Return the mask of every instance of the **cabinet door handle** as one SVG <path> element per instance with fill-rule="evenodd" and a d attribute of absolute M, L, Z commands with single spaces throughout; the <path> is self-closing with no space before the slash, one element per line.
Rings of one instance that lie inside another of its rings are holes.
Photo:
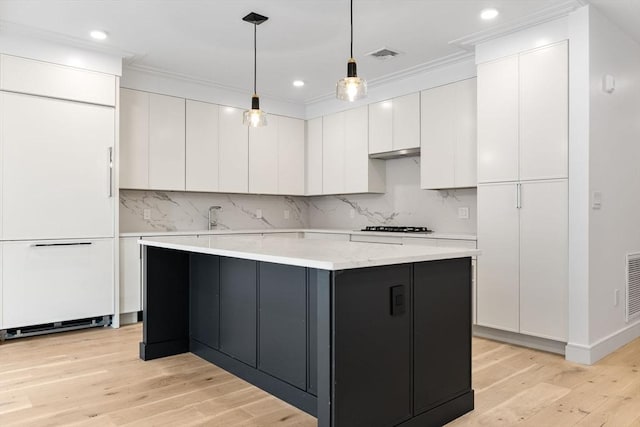
<path fill-rule="evenodd" d="M 92 245 L 93 242 L 67 242 L 65 243 L 40 243 L 32 244 L 31 247 L 52 247 L 71 246 L 81 246 Z"/>
<path fill-rule="evenodd" d="M 517 209 L 521 209 L 522 207 L 521 192 L 521 184 L 519 183 L 517 184 L 516 185 L 516 207 Z"/>
<path fill-rule="evenodd" d="M 113 147 L 108 147 L 107 152 L 108 150 L 108 169 L 109 173 L 108 186 L 108 196 L 109 198 L 113 197 Z"/>
<path fill-rule="evenodd" d="M 405 286 L 401 285 L 390 287 L 390 316 L 398 316 L 404 314 L 406 310 L 405 307 L 406 307 Z"/>

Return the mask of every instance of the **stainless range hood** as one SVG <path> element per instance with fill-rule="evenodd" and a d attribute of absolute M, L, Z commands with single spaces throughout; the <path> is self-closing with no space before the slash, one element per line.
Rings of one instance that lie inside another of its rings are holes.
<path fill-rule="evenodd" d="M 391 159 L 407 157 L 418 156 L 420 155 L 420 148 L 413 148 L 409 149 L 405 149 L 386 152 L 380 153 L 370 154 L 368 157 L 378 159 L 385 159 L 383 160 Z"/>

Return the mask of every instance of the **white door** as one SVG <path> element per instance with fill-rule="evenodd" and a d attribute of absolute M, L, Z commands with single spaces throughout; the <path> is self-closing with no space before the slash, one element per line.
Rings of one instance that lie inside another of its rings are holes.
<path fill-rule="evenodd" d="M 520 55 L 520 180 L 530 180 L 568 177 L 568 48 L 567 41 L 528 52 Z"/>
<path fill-rule="evenodd" d="M 368 113 L 367 106 L 363 106 L 345 111 L 345 128 L 344 151 L 345 161 L 344 182 L 343 187 L 345 192 L 350 193 L 364 193 L 369 191 L 369 168 L 370 160 L 368 154 Z"/>
<path fill-rule="evenodd" d="M 214 192 L 218 191 L 218 158 L 219 106 L 214 104 L 187 100 L 186 105 L 186 191 L 203 191 Z"/>
<path fill-rule="evenodd" d="M 380 102 L 375 103 L 368 105 L 369 121 L 369 153 L 373 154 L 393 151 L 393 99 Z"/>
<path fill-rule="evenodd" d="M 119 254 L 120 262 L 119 284 L 120 288 L 120 313 L 130 313 L 142 310 L 142 294 L 141 271 L 141 251 L 138 243 L 139 237 L 119 238 L 120 250 Z"/>
<path fill-rule="evenodd" d="M 305 143 L 306 147 L 305 160 L 305 195 L 319 195 L 323 193 L 322 185 L 323 183 L 323 118 L 321 117 L 306 121 L 306 132 Z"/>
<path fill-rule="evenodd" d="M 323 152 L 323 186 L 322 184 L 323 194 L 340 194 L 345 192 L 345 113 L 341 112 L 328 115 L 323 117 L 323 142 L 322 146 Z"/>
<path fill-rule="evenodd" d="M 455 173 L 455 187 L 460 188 L 476 187 L 478 182 L 477 169 L 477 79 L 473 78 L 455 83 L 456 95 L 456 118 L 455 125 L 456 131 L 455 142 L 455 163 L 454 167 Z"/>
<path fill-rule="evenodd" d="M 185 191 L 185 99 L 155 94 L 149 94 L 149 189 Z"/>
<path fill-rule="evenodd" d="M 249 192 L 256 194 L 278 194 L 278 140 L 279 116 L 267 115 L 268 126 L 249 128 Z"/>
<path fill-rule="evenodd" d="M 2 164 L 3 174 L 3 236 L 5 240 L 90 237 L 114 237 L 114 206 L 112 170 L 109 157 L 115 141 L 115 108 L 26 95 L 4 93 L 0 95 L 1 112 L 0 131 L 3 148 Z"/>
<path fill-rule="evenodd" d="M 3 316 L 5 328 L 12 328 L 114 314 L 113 239 L 96 240 L 5 242 L 3 250 Z"/>
<path fill-rule="evenodd" d="M 149 93 L 122 88 L 120 92 L 120 125 L 119 184 L 121 188 L 132 189 L 149 189 Z"/>
<path fill-rule="evenodd" d="M 420 162 L 421 188 L 426 189 L 436 189 L 453 188 L 455 184 L 455 171 L 456 119 L 457 115 L 456 100 L 456 87 L 452 85 L 446 85 L 420 92 L 422 100 L 421 115 L 422 126 Z"/>
<path fill-rule="evenodd" d="M 248 193 L 248 127 L 243 124 L 243 111 L 239 109 L 231 107 L 220 107 L 219 126 L 219 191 L 231 193 Z"/>
<path fill-rule="evenodd" d="M 477 324 L 484 326 L 516 332 L 519 332 L 519 210 L 517 206 L 517 184 L 513 183 L 478 185 L 478 249 L 482 251 L 477 261 Z"/>
<path fill-rule="evenodd" d="M 304 120 L 297 119 L 279 116 L 278 137 L 278 193 L 286 195 L 305 195 L 305 133 Z"/>
<path fill-rule="evenodd" d="M 568 186 L 566 180 L 522 183 L 520 219 L 520 332 L 554 340 L 567 341 L 567 317 L 568 305 L 567 298 L 568 276 Z M 484 253 L 478 260 L 484 262 Z"/>
<path fill-rule="evenodd" d="M 518 180 L 518 134 L 519 130 L 518 115 L 518 55 L 478 65 L 477 89 L 478 103 L 478 183 L 513 181 Z"/>
<path fill-rule="evenodd" d="M 411 149 L 420 147 L 420 94 L 416 92 L 411 94 L 399 97 L 393 99 L 393 150 Z"/>

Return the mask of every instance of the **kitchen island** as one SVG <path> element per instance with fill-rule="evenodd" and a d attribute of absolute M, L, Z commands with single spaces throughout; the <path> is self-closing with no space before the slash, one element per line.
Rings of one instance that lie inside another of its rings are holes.
<path fill-rule="evenodd" d="M 473 249 L 392 245 L 337 241 L 325 241 L 263 236 L 202 236 L 143 239 L 144 335 L 140 347 L 140 358 L 149 360 L 190 351 L 317 417 L 319 426 L 440 426 L 473 409 L 473 391 L 471 387 L 471 258 L 479 252 Z"/>

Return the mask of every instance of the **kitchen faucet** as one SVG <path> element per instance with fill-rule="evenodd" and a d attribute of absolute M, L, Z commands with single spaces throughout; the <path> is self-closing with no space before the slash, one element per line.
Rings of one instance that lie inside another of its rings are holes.
<path fill-rule="evenodd" d="M 217 227 L 218 223 L 217 216 L 217 212 L 223 208 L 220 206 L 210 206 L 208 212 L 208 230 L 212 230 L 213 228 Z"/>

